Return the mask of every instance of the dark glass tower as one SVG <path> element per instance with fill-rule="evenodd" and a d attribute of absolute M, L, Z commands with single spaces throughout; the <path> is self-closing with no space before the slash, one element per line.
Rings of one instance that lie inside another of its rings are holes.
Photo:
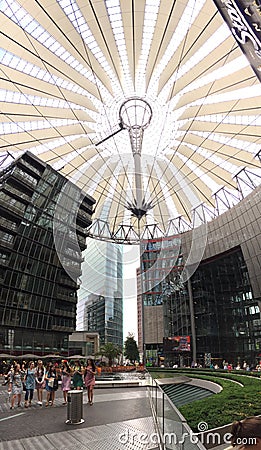
<path fill-rule="evenodd" d="M 143 252 L 141 262 L 142 275 L 143 327 L 143 348 L 146 362 L 159 365 L 163 354 L 165 364 L 191 364 L 194 355 L 199 363 L 204 364 L 209 357 L 220 365 L 224 359 L 234 364 L 245 360 L 250 364 L 254 365 L 260 356 L 261 336 L 260 301 L 254 297 L 247 267 L 240 246 L 212 258 L 203 260 L 189 281 L 181 284 L 180 277 L 183 268 L 181 252 L 175 263 L 173 255 L 177 254 L 175 245 L 177 242 L 174 236 L 172 245 L 170 240 L 166 249 L 161 242 L 153 241 L 147 242 L 143 247 Z M 174 345 L 180 341 L 184 344 L 182 348 Z"/>
<path fill-rule="evenodd" d="M 100 344 L 103 345 L 111 342 L 121 348 L 123 347 L 123 339 L 122 322 L 123 318 L 122 309 L 122 297 L 107 298 L 93 294 L 90 294 L 88 300 L 85 305 L 85 329 L 89 331 L 98 331 L 100 338 Z"/>
<path fill-rule="evenodd" d="M 0 352 L 10 352 L 15 355 L 33 352 L 40 355 L 55 352 L 67 354 L 68 346 L 68 335 L 75 330 L 78 278 L 81 274 L 82 252 L 86 247 L 86 237 L 85 228 L 90 225 L 94 200 L 87 195 L 83 195 L 79 189 L 49 166 L 28 152 L 0 172 L 0 208 L 1 212 L 0 231 Z M 66 188 L 66 192 L 61 199 L 61 191 Z M 60 205 L 57 214 L 57 201 Z M 73 208 L 75 220 L 73 220 L 72 210 Z"/>
<path fill-rule="evenodd" d="M 210 352 L 213 358 L 225 359 L 234 363 L 245 360 L 253 364 L 260 352 L 261 338 L 261 330 L 260 307 L 259 303 L 254 297 L 247 268 L 241 249 L 238 247 L 227 253 L 202 262 L 191 280 L 194 306 L 197 346 L 197 355 L 202 358 L 205 352 Z"/>

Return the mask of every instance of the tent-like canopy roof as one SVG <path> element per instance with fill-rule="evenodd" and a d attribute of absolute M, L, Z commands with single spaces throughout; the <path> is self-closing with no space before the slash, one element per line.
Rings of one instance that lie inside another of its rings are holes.
<path fill-rule="evenodd" d="M 198 219 L 208 220 L 236 203 L 260 182 L 260 163 L 261 85 L 212 0 L 0 0 L 1 28 L 0 61 L 1 154 L 16 157 L 29 150 L 79 186 L 96 200 L 94 220 L 90 234 L 101 238 L 132 241 L 148 235 L 150 229 L 165 234 L 195 225 Z"/>

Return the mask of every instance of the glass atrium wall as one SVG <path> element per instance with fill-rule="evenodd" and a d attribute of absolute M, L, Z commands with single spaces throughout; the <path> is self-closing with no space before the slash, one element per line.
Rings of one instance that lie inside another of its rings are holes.
<path fill-rule="evenodd" d="M 225 254 L 218 255 L 210 260 L 202 261 L 191 279 L 192 299 L 189 295 L 188 284 L 180 283 L 180 274 L 182 270 L 182 256 L 180 252 L 175 266 L 174 257 L 177 253 L 177 241 L 174 237 L 172 245 L 170 240 L 166 249 L 157 241 L 151 241 L 143 244 L 143 253 L 141 258 L 143 299 L 143 346 L 146 356 L 147 363 L 159 365 L 164 359 L 164 365 L 183 364 L 187 365 L 192 363 L 192 351 L 194 350 L 199 363 L 204 364 L 206 354 L 211 354 L 212 360 L 220 365 L 224 359 L 234 364 L 245 360 L 250 364 L 255 365 L 261 348 L 261 333 L 260 302 L 254 298 L 246 265 L 240 247 L 235 248 Z M 171 339 L 181 339 L 191 343 L 184 349 L 178 349 L 171 346 Z M 192 318 L 195 323 L 195 335 L 193 340 L 192 331 Z M 194 311 L 191 311 L 191 302 L 193 302 Z M 196 349 L 192 347 L 195 341 Z"/>

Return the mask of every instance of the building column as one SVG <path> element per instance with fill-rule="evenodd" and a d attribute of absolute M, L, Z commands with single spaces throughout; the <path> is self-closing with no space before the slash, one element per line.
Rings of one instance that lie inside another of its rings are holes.
<path fill-rule="evenodd" d="M 196 358 L 197 353 L 196 342 L 196 333 L 195 322 L 194 309 L 193 296 L 191 283 L 191 279 L 189 277 L 187 283 L 188 283 L 188 287 L 189 300 L 190 312 L 191 328 L 192 340 L 192 355 L 193 361 L 197 362 L 196 361 L 197 357 Z"/>

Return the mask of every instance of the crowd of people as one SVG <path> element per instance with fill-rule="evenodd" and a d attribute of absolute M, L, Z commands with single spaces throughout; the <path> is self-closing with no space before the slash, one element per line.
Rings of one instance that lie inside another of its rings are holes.
<path fill-rule="evenodd" d="M 37 394 L 37 404 L 43 406 L 45 396 L 45 407 L 54 406 L 55 394 L 58 389 L 60 384 L 63 395 L 63 404 L 67 405 L 68 393 L 71 389 L 79 390 L 87 387 L 88 403 L 93 406 L 93 392 L 95 383 L 96 367 L 92 358 L 88 358 L 85 365 L 78 360 L 70 365 L 67 360 L 63 360 L 60 364 L 51 362 L 46 365 L 39 359 L 36 364 L 32 361 L 20 364 L 14 361 L 5 374 L 6 382 L 11 399 L 11 404 L 10 409 L 14 409 L 16 402 L 18 407 L 22 407 L 22 396 L 24 393 L 24 407 L 27 408 L 31 406 L 34 398 L 35 390 Z M 257 417 L 250 417 L 233 423 L 230 430 L 231 440 L 231 446 L 225 450 L 261 450 L 261 416 Z"/>
<path fill-rule="evenodd" d="M 201 368 L 205 369 L 206 368 L 218 370 L 219 369 L 223 369 L 227 371 L 237 370 L 240 371 L 254 371 L 261 372 L 261 359 L 258 364 L 250 365 L 245 361 L 241 362 L 243 363 L 238 362 L 237 364 L 233 364 L 224 360 L 220 363 L 214 363 L 214 361 L 211 361 L 208 365 L 199 363 L 196 361 L 192 361 L 190 365 L 182 367 L 198 368 L 202 369 Z M 159 366 L 164 367 L 171 367 L 175 369 L 179 368 L 179 364 L 177 362 L 172 365 L 167 363 L 163 364 L 163 363 Z"/>
<path fill-rule="evenodd" d="M 11 402 L 10 409 L 14 409 L 16 402 L 18 407 L 22 407 L 22 396 L 24 392 L 24 407 L 27 408 L 31 406 L 34 397 L 35 389 L 37 394 L 37 401 L 38 405 L 43 406 L 45 396 L 45 407 L 54 406 L 55 396 L 60 384 L 63 394 L 63 404 L 67 405 L 68 393 L 71 389 L 82 389 L 86 386 L 88 397 L 88 403 L 93 406 L 93 390 L 95 383 L 96 368 L 93 359 L 89 358 L 84 366 L 79 359 L 70 365 L 67 360 L 63 360 L 60 364 L 51 362 L 44 366 L 43 361 L 39 359 L 36 364 L 32 361 L 21 364 L 15 361 L 8 370 L 5 375 L 6 379 L 5 383 L 8 387 Z M 46 394 L 44 397 L 44 391 Z"/>

